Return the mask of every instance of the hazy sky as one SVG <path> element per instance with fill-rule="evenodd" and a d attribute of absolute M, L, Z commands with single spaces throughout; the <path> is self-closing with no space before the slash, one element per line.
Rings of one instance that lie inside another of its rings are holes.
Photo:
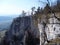
<path fill-rule="evenodd" d="M 38 3 L 38 0 L 0 0 L 0 15 L 10 15 L 17 14 L 15 15 L 21 14 L 22 9 L 23 10 L 28 11 L 33 7 L 36 6 L 34 7 L 38 7 L 38 5 L 41 6 L 41 7 L 44 6 L 42 3 Z M 46 0 L 41 0 L 44 1 Z M 41 5 L 39 5 L 39 4 L 40 4 Z"/>

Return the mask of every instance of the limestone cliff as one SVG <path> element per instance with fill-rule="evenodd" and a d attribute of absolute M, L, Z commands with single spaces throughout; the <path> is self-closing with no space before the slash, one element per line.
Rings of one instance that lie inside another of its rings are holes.
<path fill-rule="evenodd" d="M 6 33 L 4 39 L 2 43 L 3 43 L 3 45 L 35 45 L 39 44 L 39 38 L 40 34 L 38 29 L 34 24 L 34 22 L 32 16 L 27 16 L 23 17 L 18 17 L 14 19 L 10 27 L 10 28 Z M 28 44 L 28 43 L 29 43 L 30 44 Z"/>

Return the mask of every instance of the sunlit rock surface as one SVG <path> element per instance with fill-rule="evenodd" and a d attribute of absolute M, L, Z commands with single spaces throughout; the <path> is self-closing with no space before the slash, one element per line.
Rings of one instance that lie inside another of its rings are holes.
<path fill-rule="evenodd" d="M 46 42 L 48 40 L 48 41 L 51 40 L 56 39 L 54 38 L 60 37 L 60 19 L 53 14 L 52 15 L 48 20 L 49 23 L 46 23 L 45 30 L 45 32 L 47 36 L 44 36 L 45 35 L 43 31 L 44 28 L 43 25 L 44 27 L 43 23 L 39 22 L 39 21 L 38 19 L 39 24 L 38 22 L 38 26 L 40 33 L 40 45 L 41 45 Z M 46 37 L 46 39 L 44 38 Z M 44 18 L 44 20 L 45 20 L 45 19 Z M 41 21 L 42 21 L 42 20 L 41 19 Z M 44 21 L 43 20 L 43 22 L 44 22 Z M 44 41 L 45 41 L 45 42 L 44 42 Z"/>

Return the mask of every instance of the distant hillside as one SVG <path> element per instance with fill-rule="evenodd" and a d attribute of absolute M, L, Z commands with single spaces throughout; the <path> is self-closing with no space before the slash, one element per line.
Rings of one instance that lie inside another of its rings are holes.
<path fill-rule="evenodd" d="M 11 15 L 9 16 L 0 16 L 0 30 L 3 30 L 8 29 L 12 22 L 14 18 L 18 17 L 20 15 Z"/>
<path fill-rule="evenodd" d="M 13 17 L 4 16 L 0 16 L 0 30 L 8 29 L 12 22 L 13 18 Z"/>
<path fill-rule="evenodd" d="M 0 17 L 0 22 L 3 21 L 11 20 L 12 18 L 13 17 L 1 16 Z"/>

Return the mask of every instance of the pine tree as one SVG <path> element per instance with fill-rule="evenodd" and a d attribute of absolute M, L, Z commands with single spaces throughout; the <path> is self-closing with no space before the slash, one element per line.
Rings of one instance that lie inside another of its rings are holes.
<path fill-rule="evenodd" d="M 22 16 L 25 17 L 26 15 L 26 13 L 23 9 L 22 14 Z"/>

